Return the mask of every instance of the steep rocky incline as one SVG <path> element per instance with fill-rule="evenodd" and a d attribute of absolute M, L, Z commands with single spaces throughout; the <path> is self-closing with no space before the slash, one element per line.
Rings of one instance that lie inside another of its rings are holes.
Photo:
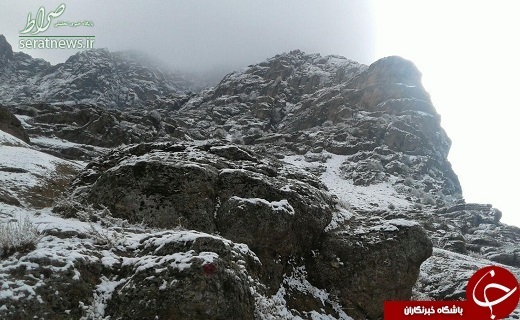
<path fill-rule="evenodd" d="M 441 120 L 421 82 L 421 74 L 411 62 L 399 57 L 386 57 L 367 67 L 342 57 L 308 54 L 295 50 L 227 75 L 217 86 L 196 93 L 168 92 L 130 108 L 110 109 L 110 105 L 25 103 L 9 100 L 0 127 L 21 139 L 28 134 L 30 145 L 6 134 L 4 141 L 40 155 L 44 151 L 74 167 L 75 178 L 68 174 L 69 189 L 50 207 L 26 201 L 14 175 L 10 179 L 12 187 L 0 192 L 0 220 L 13 221 L 26 214 L 44 236 L 32 246 L 1 252 L 0 275 L 6 294 L 0 294 L 0 317 L 29 318 L 36 316 L 58 319 L 137 318 L 222 319 L 381 319 L 385 299 L 464 299 L 466 282 L 473 272 L 484 265 L 502 264 L 520 278 L 520 229 L 500 223 L 501 212 L 490 205 L 465 203 L 459 182 L 447 158 L 452 143 L 441 126 Z M 71 65 L 80 65 L 94 56 L 104 61 L 107 51 L 97 51 L 71 56 Z M 112 78 L 97 78 L 96 63 L 90 76 L 69 81 L 116 81 Z M 4 58 L 13 50 L 0 45 Z M 520 308 L 509 318 L 520 319 Z M 47 157 L 31 156 L 37 162 Z"/>
<path fill-rule="evenodd" d="M 11 46 L 6 40 L 4 36 L 0 34 L 0 103 L 19 104 L 36 103 L 87 104 L 102 105 L 109 108 L 140 107 L 147 102 L 169 94 L 200 90 L 201 86 L 195 77 L 175 72 L 164 71 L 160 66 L 151 59 L 135 52 L 110 52 L 106 49 L 95 49 L 78 53 L 72 56 L 65 62 L 52 66 L 47 62 L 41 59 L 35 59 L 24 53 L 14 53 Z"/>
<path fill-rule="evenodd" d="M 51 206 L 54 202 L 56 196 L 62 193 L 76 174 L 80 171 L 81 165 L 52 156 L 34 149 L 28 143 L 28 136 L 16 117 L 8 111 L 0 107 L 0 218 L 4 215 L 2 205 L 8 205 L 20 208 L 42 208 Z M 6 243 L 2 233 L 0 247 Z"/>

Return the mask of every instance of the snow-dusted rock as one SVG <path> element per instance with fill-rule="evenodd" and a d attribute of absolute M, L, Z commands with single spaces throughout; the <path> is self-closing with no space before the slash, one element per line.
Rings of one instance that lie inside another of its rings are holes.
<path fill-rule="evenodd" d="M 255 271 L 260 265 L 258 258 L 245 245 L 235 244 L 223 238 L 192 231 L 166 231 L 140 237 L 139 245 L 133 248 L 134 255 L 130 258 L 120 257 L 111 267 L 116 276 L 111 279 L 107 277 L 97 288 L 101 292 L 105 281 L 105 290 L 113 286 L 112 293 L 108 291 L 105 315 L 115 318 L 169 319 L 254 319 L 255 303 L 252 289 L 257 285 Z"/>
<path fill-rule="evenodd" d="M 27 133 L 21 123 L 16 117 L 16 116 L 4 107 L 0 105 L 0 130 L 28 143 L 30 142 L 29 137 Z"/>
<path fill-rule="evenodd" d="M 309 260 L 308 270 L 310 277 L 310 281 L 319 287 L 323 287 L 333 292 L 338 292 L 338 298 L 341 304 L 352 306 L 348 314 L 357 319 L 377 319 L 383 316 L 381 306 L 385 300 L 408 300 L 412 293 L 412 286 L 416 283 L 420 266 L 432 254 L 432 243 L 422 227 L 417 222 L 401 219 L 379 221 L 375 219 L 367 221 L 358 221 L 351 219 L 345 226 L 326 233 L 319 247 L 314 253 L 313 259 Z"/>
<path fill-rule="evenodd" d="M 3 35 L 0 35 L 0 93 L 0 103 L 16 104 L 53 103 L 73 105 L 78 104 L 87 104 L 102 105 L 107 108 L 142 107 L 148 102 L 170 94 L 200 90 L 200 86 L 194 77 L 176 72 L 165 71 L 153 60 L 136 52 L 118 52 L 112 53 L 105 49 L 93 49 L 75 54 L 64 62 L 53 66 L 41 59 L 34 59 L 25 53 L 13 53 L 12 48 Z"/>
<path fill-rule="evenodd" d="M 0 261 L 0 280 L 2 284 L 0 294 L 0 318 L 5 319 L 27 319 L 31 318 L 60 319 L 103 319 L 107 317 L 152 319 L 156 318 L 195 319 L 253 319 L 255 311 L 255 292 L 260 295 L 264 290 L 257 278 L 260 262 L 253 252 L 244 244 L 236 244 L 219 236 L 179 229 L 167 231 L 156 231 L 139 228 L 104 228 L 99 225 L 54 217 L 47 212 L 40 212 L 39 216 L 34 218 L 45 233 L 35 247 L 27 252 L 18 252 Z"/>

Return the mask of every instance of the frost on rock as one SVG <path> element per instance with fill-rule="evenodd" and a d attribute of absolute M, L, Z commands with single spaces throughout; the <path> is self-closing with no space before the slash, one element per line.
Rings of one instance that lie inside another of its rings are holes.
<path fill-rule="evenodd" d="M 52 66 L 40 59 L 34 59 L 28 55 L 21 53 L 14 53 L 11 63 L 7 65 L 0 76 L 0 80 L 9 82 L 9 86 L 0 86 L 0 103 L 32 104 L 41 102 L 69 105 L 85 104 L 102 105 L 113 108 L 131 107 L 142 107 L 149 101 L 158 99 L 169 94 L 200 90 L 203 83 L 192 77 L 181 73 L 162 70 L 152 60 L 134 52 L 110 52 L 106 49 L 94 49 L 77 53 L 69 58 L 66 62 Z"/>
<path fill-rule="evenodd" d="M 353 319 L 346 314 L 338 301 L 338 298 L 333 296 L 325 290 L 317 288 L 310 283 L 307 278 L 307 273 L 304 266 L 294 268 L 292 274 L 284 277 L 283 281 L 278 290 L 274 295 L 268 297 L 259 294 L 255 292 L 256 308 L 256 317 L 263 320 L 286 319 L 296 319 L 351 320 Z M 307 311 L 301 304 L 314 305 L 316 310 Z"/>

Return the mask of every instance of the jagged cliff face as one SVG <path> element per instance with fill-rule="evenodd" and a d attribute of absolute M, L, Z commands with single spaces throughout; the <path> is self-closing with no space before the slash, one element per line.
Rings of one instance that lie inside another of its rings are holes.
<path fill-rule="evenodd" d="M 171 93 L 193 91 L 199 91 L 200 87 L 194 78 L 183 74 L 163 71 L 158 65 L 149 59 L 133 52 L 120 52 L 112 53 L 105 49 L 97 49 L 78 53 L 70 57 L 66 62 L 53 66 L 40 59 L 34 59 L 25 53 L 13 53 L 12 48 L 3 35 L 0 35 L 0 81 L 5 82 L 0 88 L 0 103 L 19 104 L 41 103 L 75 105 L 82 103 L 101 105 L 107 108 L 119 108 L 127 106 L 139 107 L 150 101 Z"/>
<path fill-rule="evenodd" d="M 226 76 L 218 85 L 196 94 L 178 92 L 156 74 L 145 80 L 151 88 L 162 88 L 153 99 L 142 99 L 140 104 L 123 103 L 118 111 L 108 108 L 115 96 L 104 94 L 98 105 L 21 104 L 12 99 L 8 108 L 22 121 L 17 123 L 6 109 L 0 125 L 21 139 L 29 134 L 31 146 L 7 134 L 0 139 L 0 176 L 6 183 L 0 189 L 0 219 L 9 220 L 22 212 L 47 231 L 37 245 L 17 251 L 3 251 L 0 272 L 6 294 L 1 295 L 3 317 L 93 318 L 100 317 L 124 318 L 227 319 L 351 319 L 381 319 L 384 300 L 463 298 L 466 280 L 480 266 L 501 262 L 520 277 L 519 243 L 520 229 L 500 224 L 500 211 L 489 205 L 465 204 L 460 185 L 447 159 L 451 143 L 421 82 L 421 75 L 413 63 L 398 57 L 384 58 L 367 67 L 342 57 L 311 55 L 293 50 Z M 108 62 L 116 58 L 105 50 L 74 55 L 65 64 L 52 67 L 52 83 L 66 74 L 69 83 L 88 83 L 93 92 L 104 82 L 117 81 L 100 73 L 101 61 L 127 75 L 125 83 L 135 83 L 145 71 Z M 45 166 L 38 166 L 39 156 L 25 164 L 2 159 L 1 152 L 46 154 Z M 23 166 L 38 168 L 30 189 L 20 187 L 18 182 L 32 173 Z M 52 205 L 49 201 L 63 189 L 63 179 L 53 184 L 58 176 L 70 180 L 69 190 Z M 16 52 L 4 61 L 4 70 L 14 69 Z M 69 91 L 71 98 L 91 92 L 86 89 Z M 0 50 L 6 58 L 12 50 L 0 41 Z M 0 90 L 7 92 L 13 88 L 4 84 Z M 52 194 L 41 191 L 55 185 Z"/>
<path fill-rule="evenodd" d="M 300 52 L 292 52 L 286 55 L 277 57 L 268 62 L 228 76 L 216 87 L 187 102 L 178 112 L 171 113 L 172 117 L 185 120 L 188 125 L 183 128 L 193 138 L 229 136 L 247 144 L 269 144 L 269 148 L 277 146 L 297 154 L 329 152 L 353 160 L 342 165 L 342 173 L 357 185 L 369 185 L 392 178 L 404 179 L 408 177 L 421 181 L 429 177 L 436 182 L 422 188 L 434 195 L 435 201 L 451 201 L 460 198 L 461 190 L 458 180 L 447 160 L 447 156 L 451 142 L 440 125 L 440 119 L 420 81 L 420 73 L 412 63 L 398 57 L 389 57 L 376 62 L 368 68 L 343 58 L 306 55 Z"/>

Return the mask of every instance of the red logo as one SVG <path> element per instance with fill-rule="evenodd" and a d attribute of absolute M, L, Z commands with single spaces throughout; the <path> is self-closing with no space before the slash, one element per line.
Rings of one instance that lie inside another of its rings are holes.
<path fill-rule="evenodd" d="M 510 315 L 518 305 L 520 298 L 520 289 L 518 281 L 512 273 L 506 269 L 496 266 L 489 266 L 478 270 L 469 280 L 466 289 L 466 301 L 385 301 L 384 306 L 384 320 L 418 320 L 422 319 L 435 320 L 495 320 L 502 319 Z"/>
<path fill-rule="evenodd" d="M 489 316 L 482 319 L 500 319 L 508 316 L 517 306 L 520 299 L 520 291 L 518 282 L 514 275 L 506 269 L 496 266 L 488 266 L 477 271 L 469 280 L 466 291 L 466 297 L 468 304 L 474 304 L 470 307 L 481 312 L 487 312 Z"/>

